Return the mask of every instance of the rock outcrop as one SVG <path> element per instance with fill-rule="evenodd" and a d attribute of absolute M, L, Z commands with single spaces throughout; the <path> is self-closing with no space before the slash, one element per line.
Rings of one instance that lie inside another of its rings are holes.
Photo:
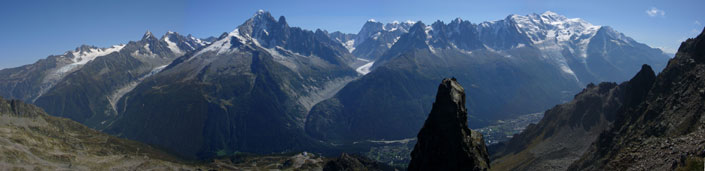
<path fill-rule="evenodd" d="M 69 119 L 50 116 L 37 106 L 25 103 L 19 100 L 7 100 L 0 97 L 0 166 L 1 170 L 185 170 L 208 169 L 222 169 L 213 164 L 209 165 L 194 163 L 188 163 L 165 152 L 138 142 L 114 137 L 89 128 Z"/>
<path fill-rule="evenodd" d="M 481 134 L 468 129 L 467 110 L 465 106 L 465 95 L 464 88 L 453 78 L 451 79 L 445 78 L 439 86 L 435 101 L 431 111 L 421 130 L 418 134 L 418 141 L 411 154 L 412 159 L 407 170 L 485 170 L 489 169 L 489 160 L 487 151 Z"/>
<path fill-rule="evenodd" d="M 326 163 L 323 168 L 323 171 L 387 171 L 400 170 L 384 164 L 368 158 L 363 156 L 353 154 L 351 155 L 343 152 L 340 156 L 334 159 L 327 162 Z"/>
<path fill-rule="evenodd" d="M 598 85 L 590 84 L 581 92 L 576 95 L 572 101 L 556 106 L 546 111 L 543 119 L 537 124 L 528 126 L 523 132 L 514 136 L 510 141 L 489 147 L 491 155 L 493 169 L 502 170 L 565 170 L 572 162 L 577 161 L 603 131 L 607 130 L 625 106 L 631 106 L 643 102 L 644 95 L 654 82 L 655 74 L 649 65 L 643 65 L 641 71 L 630 80 L 618 85 L 614 83 L 604 82 Z"/>
<path fill-rule="evenodd" d="M 602 133 L 583 156 L 569 167 L 569 170 L 675 170 L 679 167 L 688 167 L 688 161 L 702 160 L 705 155 L 705 112 L 705 87 L 705 60 L 705 31 L 693 39 L 689 39 L 682 43 L 675 57 L 670 60 L 666 68 L 656 77 L 651 85 L 647 86 L 636 84 L 628 89 L 632 94 L 628 97 L 633 97 L 632 105 L 625 106 L 617 116 L 612 128 Z M 644 82 L 648 83 L 649 77 L 645 77 Z M 702 170 L 701 166 L 698 170 Z"/>

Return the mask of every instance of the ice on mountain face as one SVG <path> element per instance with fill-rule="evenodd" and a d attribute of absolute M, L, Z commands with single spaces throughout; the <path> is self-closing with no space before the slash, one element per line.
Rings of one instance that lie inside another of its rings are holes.
<path fill-rule="evenodd" d="M 376 33 L 372 36 L 373 41 L 374 40 L 379 40 L 377 39 L 381 36 L 381 32 L 378 32 Z"/>
<path fill-rule="evenodd" d="M 144 34 L 142 39 L 146 39 L 152 37 L 153 37 L 153 35 L 151 31 L 147 30 L 148 31 Z"/>
<path fill-rule="evenodd" d="M 110 48 L 91 48 L 87 50 L 77 50 L 69 52 L 74 56 L 70 59 L 72 63 L 66 65 L 56 70 L 51 74 L 49 76 L 50 78 L 55 77 L 61 77 L 63 74 L 73 70 L 78 67 L 83 65 L 97 58 L 98 57 L 107 55 L 111 53 L 119 51 L 127 45 L 122 44 L 120 45 L 115 45 Z"/>
<path fill-rule="evenodd" d="M 550 11 L 548 11 L 540 15 L 532 14 L 524 16 L 516 15 L 511 15 L 509 18 L 515 22 L 520 31 L 527 35 L 534 43 L 539 43 L 545 41 L 556 41 L 561 44 L 566 44 L 574 40 L 591 38 L 597 31 L 600 27 L 591 24 L 579 18 L 567 18 Z"/>
<path fill-rule="evenodd" d="M 587 58 L 587 47 L 590 42 L 590 41 L 592 38 L 601 27 L 599 26 L 591 26 L 587 28 L 585 32 L 590 33 L 588 34 L 584 34 L 580 37 L 576 37 L 576 41 L 577 39 L 579 41 L 576 43 L 579 54 L 577 55 L 584 58 Z"/>
<path fill-rule="evenodd" d="M 568 66 L 566 57 L 562 53 L 563 48 L 568 48 L 568 50 L 572 50 L 571 47 L 563 46 L 559 43 L 555 41 L 543 41 L 533 44 L 536 48 L 540 49 L 543 55 L 542 57 L 547 60 L 555 64 L 562 71 L 573 79 L 579 82 L 579 80 L 575 74 L 569 66 Z"/>
<path fill-rule="evenodd" d="M 131 91 L 141 82 L 147 78 L 163 70 L 167 65 L 163 65 L 154 68 L 148 73 L 136 80 L 131 82 L 126 85 L 121 87 L 116 90 L 110 95 L 107 97 L 110 104 L 115 114 L 117 114 L 117 110 L 116 105 L 119 99 L 123 97 L 125 94 Z"/>
<path fill-rule="evenodd" d="M 386 24 L 383 28 L 383 30 L 391 32 L 395 31 L 401 28 L 402 29 L 403 29 L 399 21 L 394 21 L 391 23 Z"/>
<path fill-rule="evenodd" d="M 74 58 L 71 59 L 73 60 L 75 64 L 80 65 L 84 64 L 95 59 L 96 58 L 100 56 L 103 56 L 111 53 L 120 51 L 120 50 L 126 46 L 126 45 L 122 44 L 120 45 L 115 45 L 110 48 L 98 49 L 100 48 L 92 48 L 87 51 L 73 51 L 72 53 L 74 57 Z"/>
<path fill-rule="evenodd" d="M 399 37 L 397 37 L 391 42 L 386 44 L 387 48 L 391 48 L 401 37 L 400 35 Z"/>
<path fill-rule="evenodd" d="M 396 43 L 397 41 L 398 43 L 398 41 L 401 37 L 400 35 L 398 38 L 397 36 L 391 44 L 392 44 L 392 45 Z"/>
<path fill-rule="evenodd" d="M 564 72 L 572 75 L 576 75 L 575 74 L 567 65 L 560 65 L 560 69 Z"/>
<path fill-rule="evenodd" d="M 293 71 L 297 71 L 298 67 L 294 60 L 295 59 L 289 58 L 292 56 L 303 56 L 303 55 L 287 50 L 279 46 L 277 46 L 273 48 L 267 48 L 261 47 L 264 49 L 272 56 L 275 62 L 279 63 L 292 70 Z"/>
<path fill-rule="evenodd" d="M 85 64 L 101 56 L 105 56 L 114 52 L 118 52 L 123 49 L 126 45 L 123 44 L 119 45 L 115 45 L 109 48 L 90 48 L 86 49 L 80 48 L 76 50 L 65 53 L 64 56 L 71 54 L 72 56 L 69 60 L 72 62 L 54 70 L 42 79 L 42 84 L 37 96 L 31 101 L 33 101 L 40 97 L 50 89 L 60 80 L 70 73 L 80 68 Z"/>
<path fill-rule="evenodd" d="M 584 62 L 587 57 L 587 48 L 590 41 L 601 27 L 587 22 L 579 18 L 568 18 L 549 11 L 539 14 L 532 14 L 524 16 L 514 15 L 507 17 L 516 23 L 517 29 L 531 40 L 534 47 L 540 48 L 544 58 L 547 59 L 557 65 L 561 71 L 579 81 L 572 69 L 567 64 L 567 58 L 561 53 L 565 50 L 570 52 L 575 56 L 579 57 Z"/>
<path fill-rule="evenodd" d="M 229 53 L 238 49 L 234 47 L 234 42 L 239 42 L 239 44 L 246 44 L 251 43 L 256 46 L 260 46 L 266 49 L 269 48 L 276 48 L 276 44 L 274 40 L 268 41 L 266 39 L 270 34 L 270 27 L 274 24 L 278 24 L 269 14 L 269 13 L 263 10 L 259 10 L 254 16 L 245 23 L 226 35 L 227 37 L 214 41 L 187 60 L 189 61 L 197 58 L 206 52 L 216 51 L 216 55 L 224 53 Z"/>
<path fill-rule="evenodd" d="M 181 50 L 177 45 L 177 44 L 171 41 L 170 40 L 169 36 L 166 36 L 164 39 L 164 40 L 167 44 L 169 49 L 177 56 L 181 56 L 182 55 L 186 53 L 182 51 Z"/>
<path fill-rule="evenodd" d="M 426 37 L 426 38 L 425 42 L 431 52 L 431 53 L 435 54 L 436 53 L 435 48 L 431 45 L 430 40 L 434 39 L 433 38 L 432 33 L 432 29 L 433 29 L 431 25 L 427 25 L 429 26 L 425 26 L 424 30 Z"/>
<path fill-rule="evenodd" d="M 355 49 L 354 44 L 355 40 L 353 39 L 351 40 L 349 40 L 344 43 L 343 45 L 351 54 Z"/>
<path fill-rule="evenodd" d="M 158 57 L 157 54 L 155 54 L 151 51 L 149 42 L 148 44 L 147 42 L 143 47 L 142 50 L 135 50 L 135 51 L 131 53 L 131 56 L 140 58 L 141 57 L 155 58 Z"/>
<path fill-rule="evenodd" d="M 205 41 L 190 35 L 189 36 L 188 38 L 190 39 L 201 46 L 202 47 L 207 45 L 211 43 L 212 42 Z"/>
<path fill-rule="evenodd" d="M 275 31 L 271 29 L 277 28 L 280 23 L 271 16 L 272 15 L 265 11 L 263 12 L 259 12 L 249 19 L 242 25 L 238 27 L 239 32 L 240 36 L 244 37 L 248 41 L 250 40 L 255 41 L 261 45 L 268 47 L 273 47 L 277 45 L 275 41 L 270 38 L 270 32 Z M 283 23 L 283 19 L 279 19 L 282 20 Z"/>
<path fill-rule="evenodd" d="M 369 73 L 372 66 L 373 66 L 374 62 L 374 61 L 370 62 L 369 62 L 357 68 L 356 69 L 357 72 L 363 75 L 365 75 Z M 360 60 L 364 60 L 365 59 L 357 58 Z"/>
<path fill-rule="evenodd" d="M 395 20 L 394 22 L 388 23 L 382 27 L 382 30 L 389 32 L 393 32 L 398 30 L 405 33 L 409 31 L 407 30 L 416 22 L 409 21 L 402 23 L 398 21 Z"/>
<path fill-rule="evenodd" d="M 213 51 L 217 51 L 216 55 L 217 54 L 220 54 L 230 52 L 232 51 L 232 44 L 233 38 L 234 38 L 242 44 L 246 44 L 245 43 L 247 39 L 246 38 L 241 36 L 240 33 L 239 29 L 236 29 L 229 33 L 228 33 L 227 37 L 224 38 L 216 41 L 210 44 L 210 45 L 196 53 L 193 57 L 188 59 L 187 61 L 193 60 L 201 55 L 206 52 Z"/>
<path fill-rule="evenodd" d="M 385 43 L 388 48 L 394 44 L 387 41 L 398 39 L 403 33 L 407 33 L 411 27 L 416 23 L 412 21 L 401 22 L 395 21 L 385 24 L 379 22 L 374 20 L 371 20 L 364 24 L 362 29 L 358 32 L 357 36 L 353 42 L 353 47 L 357 47 L 358 45 L 362 44 L 368 40 L 381 40 L 380 44 L 381 43 Z"/>

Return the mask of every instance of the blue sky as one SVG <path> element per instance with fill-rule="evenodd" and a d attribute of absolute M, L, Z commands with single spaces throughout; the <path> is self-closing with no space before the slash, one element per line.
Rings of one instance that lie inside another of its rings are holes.
<path fill-rule="evenodd" d="M 511 14 L 520 14 L 541 13 L 549 10 L 571 18 L 581 18 L 596 25 L 608 25 L 640 42 L 672 52 L 676 50 L 682 41 L 698 34 L 705 25 L 705 0 L 681 0 L 665 1 L 631 0 L 620 1 L 608 0 L 587 1 L 583 0 L 551 0 L 547 1 L 531 0 L 519 1 L 497 0 L 450 0 L 446 1 L 430 0 L 423 1 L 419 0 L 394 1 L 388 0 L 327 0 L 292 0 L 272 1 L 258 0 L 236 1 L 220 1 L 204 0 L 200 1 L 170 0 L 143 1 L 133 0 L 48 0 L 44 1 L 32 0 L 3 0 L 0 5 L 0 68 L 14 67 L 32 63 L 53 54 L 60 54 L 84 44 L 106 47 L 140 39 L 147 29 L 158 35 L 162 35 L 169 30 L 200 37 L 217 36 L 224 32 L 229 32 L 249 18 L 260 8 L 269 11 L 275 16 L 285 15 L 290 25 L 312 30 L 318 28 L 330 31 L 357 32 L 365 21 L 372 18 L 382 22 L 413 20 L 428 23 L 438 20 L 449 21 L 458 17 L 475 23 L 502 19 Z"/>

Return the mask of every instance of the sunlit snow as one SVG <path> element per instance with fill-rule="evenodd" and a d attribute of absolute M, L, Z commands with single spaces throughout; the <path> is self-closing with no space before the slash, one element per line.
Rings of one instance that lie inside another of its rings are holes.
<path fill-rule="evenodd" d="M 370 70 L 374 63 L 374 61 L 370 61 L 372 62 L 369 62 L 357 68 L 356 71 L 361 74 L 364 75 L 368 74 L 370 71 Z"/>

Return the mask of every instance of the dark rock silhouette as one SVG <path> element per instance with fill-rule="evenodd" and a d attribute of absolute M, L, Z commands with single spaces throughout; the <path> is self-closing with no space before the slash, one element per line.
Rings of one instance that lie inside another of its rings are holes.
<path fill-rule="evenodd" d="M 412 159 L 409 165 L 408 170 L 412 171 L 417 170 L 485 170 L 489 169 L 489 160 L 487 151 L 481 134 L 473 131 L 468 128 L 467 117 L 467 110 L 465 107 L 465 95 L 464 88 L 453 78 L 451 79 L 445 78 L 439 86 L 435 101 L 431 111 L 421 130 L 418 134 L 418 140 L 414 149 L 411 154 Z"/>

